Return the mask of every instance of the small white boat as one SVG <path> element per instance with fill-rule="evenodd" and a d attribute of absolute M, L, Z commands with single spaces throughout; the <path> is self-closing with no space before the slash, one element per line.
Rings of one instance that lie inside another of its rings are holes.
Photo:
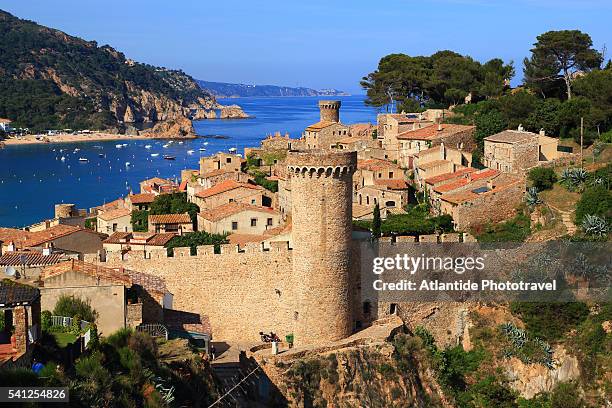
<path fill-rule="evenodd" d="M 204 152 L 202 151 L 206 151 L 206 149 L 204 148 L 199 148 L 199 151 Z"/>
<path fill-rule="evenodd" d="M 165 144 L 161 147 L 166 148 L 170 147 L 169 146 L 169 144 Z"/>
<path fill-rule="evenodd" d="M 66 159 L 63 155 L 60 159 L 63 163 Z"/>
<path fill-rule="evenodd" d="M 207 145 L 210 143 L 208 142 L 204 142 L 203 145 Z"/>
<path fill-rule="evenodd" d="M 79 148 L 75 148 L 73 152 L 75 153 L 81 150 Z"/>
<path fill-rule="evenodd" d="M 88 162 L 88 160 L 89 159 L 85 158 L 82 157 L 78 159 L 80 162 Z"/>
<path fill-rule="evenodd" d="M 158 157 L 159 155 L 159 153 L 155 153 L 151 154 L 151 157 Z"/>
<path fill-rule="evenodd" d="M 184 143 L 183 141 L 179 141 L 178 144 L 181 145 Z"/>
<path fill-rule="evenodd" d="M 191 154 L 190 155 L 194 153 L 194 150 L 189 150 L 188 149 L 187 154 Z"/>
<path fill-rule="evenodd" d="M 230 148 L 227 150 L 231 153 L 235 153 L 237 150 L 237 148 L 233 147 L 231 148 Z"/>
<path fill-rule="evenodd" d="M 145 149 L 150 149 L 153 147 L 150 145 L 145 145 L 145 147 L 144 145 Z"/>
<path fill-rule="evenodd" d="M 125 162 L 125 166 L 128 167 L 132 166 L 131 165 L 131 163 L 129 162 Z"/>
<path fill-rule="evenodd" d="M 123 145 L 121 144 L 116 144 L 116 146 L 115 147 L 119 149 L 123 147 Z"/>

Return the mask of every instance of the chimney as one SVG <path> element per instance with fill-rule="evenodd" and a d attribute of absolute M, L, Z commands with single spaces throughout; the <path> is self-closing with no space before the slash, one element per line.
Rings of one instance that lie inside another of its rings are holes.
<path fill-rule="evenodd" d="M 545 131 L 542 127 L 539 132 L 540 137 L 541 136 L 545 136 Z"/>
<path fill-rule="evenodd" d="M 524 126 L 523 128 L 522 124 L 519 124 L 518 129 L 516 129 L 520 132 L 523 132 L 524 130 Z"/>
<path fill-rule="evenodd" d="M 52 244 L 48 243 L 44 245 L 42 253 L 43 253 L 43 256 L 47 256 L 51 255 L 52 251 Z"/>
<path fill-rule="evenodd" d="M 443 130 L 442 125 L 441 123 L 438 123 L 437 131 L 441 131 Z"/>
<path fill-rule="evenodd" d="M 8 245 L 7 246 L 7 252 L 13 252 L 17 249 L 16 248 L 14 241 L 9 241 Z"/>

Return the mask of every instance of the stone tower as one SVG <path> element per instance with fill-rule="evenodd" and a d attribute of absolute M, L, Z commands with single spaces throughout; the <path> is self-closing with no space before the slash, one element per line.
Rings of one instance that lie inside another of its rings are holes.
<path fill-rule="evenodd" d="M 325 122 L 323 121 L 338 123 L 339 121 L 339 113 L 341 105 L 341 101 L 322 100 L 319 101 L 320 117 L 320 122 Z"/>
<path fill-rule="evenodd" d="M 291 183 L 293 258 L 293 272 L 296 291 L 296 299 L 294 315 L 295 323 L 295 342 L 299 346 L 336 340 L 349 336 L 352 332 L 352 307 L 349 275 L 350 271 L 350 251 L 352 227 L 352 177 L 357 165 L 356 152 L 328 152 L 317 150 L 312 150 L 307 152 L 289 151 L 287 160 Z"/>

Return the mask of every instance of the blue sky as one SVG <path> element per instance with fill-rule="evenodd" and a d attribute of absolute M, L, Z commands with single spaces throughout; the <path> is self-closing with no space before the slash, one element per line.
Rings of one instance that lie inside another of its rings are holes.
<path fill-rule="evenodd" d="M 137 61 L 184 70 L 196 78 L 214 81 L 313 87 L 333 87 L 354 93 L 361 92 L 358 82 L 362 76 L 375 69 L 380 58 L 388 53 L 400 52 L 412 55 L 428 55 L 440 49 L 450 49 L 483 61 L 495 57 L 515 61 L 518 83 L 522 74 L 522 59 L 527 55 L 537 35 L 549 30 L 578 29 L 590 33 L 598 50 L 605 44 L 612 49 L 612 30 L 609 19 L 612 14 L 612 0 L 423 0 L 419 1 L 399 0 L 301 0 L 201 1 L 115 0 L 96 1 L 76 0 L 1 0 L 0 8 L 18 16 L 103 44 L 109 44 Z"/>

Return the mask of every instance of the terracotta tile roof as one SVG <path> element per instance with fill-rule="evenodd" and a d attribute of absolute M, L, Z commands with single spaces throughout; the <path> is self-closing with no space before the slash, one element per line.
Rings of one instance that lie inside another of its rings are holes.
<path fill-rule="evenodd" d="M 533 138 L 537 138 L 538 134 L 530 132 L 521 131 L 515 130 L 506 130 L 499 133 L 484 138 L 485 141 L 498 142 L 509 143 L 513 144 L 527 141 Z"/>
<path fill-rule="evenodd" d="M 244 244 L 254 242 L 260 242 L 264 241 L 267 237 L 263 235 L 249 234 L 243 234 L 233 233 L 235 234 L 230 234 L 227 238 L 230 244 L 243 246 Z"/>
<path fill-rule="evenodd" d="M 460 169 L 454 172 L 445 173 L 437 176 L 430 177 L 425 179 L 425 182 L 429 184 L 436 184 L 448 180 L 450 180 L 461 177 L 469 173 L 476 172 L 476 168 L 468 167 L 466 168 Z"/>
<path fill-rule="evenodd" d="M 147 179 L 140 182 L 140 183 L 149 184 L 172 184 L 174 183 L 170 180 L 157 177 L 152 177 L 154 178 Z"/>
<path fill-rule="evenodd" d="M 199 314 L 195 313 L 180 311 L 169 309 L 164 309 L 164 322 L 167 327 L 174 330 L 186 331 L 195 333 L 212 335 L 212 330 L 208 316 L 203 316 Z"/>
<path fill-rule="evenodd" d="M 517 183 L 521 183 L 521 180 L 517 179 L 514 180 L 506 183 L 494 184 L 493 189 L 485 191 L 479 193 L 472 190 L 460 191 L 459 192 L 443 194 L 440 198 L 445 201 L 456 204 L 460 204 L 466 202 L 471 201 L 483 195 L 494 193 L 505 190 L 516 185 Z"/>
<path fill-rule="evenodd" d="M 34 232 L 33 234 L 27 241 L 23 242 L 23 247 L 32 247 L 39 246 L 43 244 L 68 235 L 79 232 L 84 232 L 98 235 L 97 233 L 89 229 L 84 228 L 77 226 L 68 225 L 64 225 L 60 224 L 52 227 L 48 229 L 42 231 Z"/>
<path fill-rule="evenodd" d="M 292 230 L 292 223 L 291 218 L 288 218 L 286 222 L 284 224 L 271 229 L 266 230 L 263 235 L 267 238 L 266 239 L 276 236 L 291 232 Z"/>
<path fill-rule="evenodd" d="M 40 292 L 37 288 L 27 285 L 11 281 L 8 282 L 0 281 L 0 307 L 9 306 L 14 306 L 24 304 L 29 304 L 40 298 Z"/>
<path fill-rule="evenodd" d="M 4 118 L 0 118 L 0 123 L 10 123 L 13 122 L 9 119 Z"/>
<path fill-rule="evenodd" d="M 22 247 L 21 243 L 22 243 L 31 237 L 34 233 L 27 231 L 19 229 L 9 228 L 0 228 L 0 239 L 6 246 L 10 242 L 14 242 L 17 247 Z"/>
<path fill-rule="evenodd" d="M 177 234 L 171 233 L 162 233 L 154 234 L 156 233 L 120 232 L 115 232 L 110 237 L 103 241 L 103 244 L 117 244 L 136 245 L 159 246 L 164 246 Z"/>
<path fill-rule="evenodd" d="M 273 209 L 268 207 L 258 206 L 242 203 L 232 202 L 200 213 L 200 216 L 205 219 L 211 221 L 218 221 L 232 215 L 245 211 L 255 211 L 264 213 L 272 215 L 279 214 L 279 211 Z"/>
<path fill-rule="evenodd" d="M 403 190 L 408 188 L 408 184 L 405 180 L 393 179 L 379 179 L 374 181 L 375 185 L 384 186 L 385 186 L 390 189 L 395 190 Z"/>
<path fill-rule="evenodd" d="M 41 274 L 41 279 L 43 280 L 72 271 L 83 273 L 104 280 L 128 286 L 135 284 L 142 286 L 144 289 L 162 294 L 167 292 L 165 281 L 161 278 L 152 275 L 121 268 L 117 269 L 108 268 L 97 265 L 76 260 L 68 261 L 44 268 Z"/>
<path fill-rule="evenodd" d="M 105 211 L 99 214 L 98 215 L 97 217 L 105 221 L 107 221 L 127 216 L 131 214 L 131 211 L 127 208 L 120 208 L 116 209 Z"/>
<path fill-rule="evenodd" d="M 311 131 L 317 131 L 333 125 L 337 123 L 338 122 L 325 121 L 321 121 L 316 123 L 312 124 L 307 127 L 306 126 L 306 130 Z"/>
<path fill-rule="evenodd" d="M 434 187 L 434 191 L 441 193 L 448 192 L 452 191 L 465 186 L 475 181 L 476 181 L 497 176 L 500 173 L 496 170 L 490 169 L 485 169 L 480 171 L 472 173 L 468 173 L 470 177 L 464 177 L 458 180 L 440 185 L 441 186 Z"/>
<path fill-rule="evenodd" d="M 155 198 L 155 194 L 147 193 L 143 193 L 139 194 L 133 194 L 129 195 L 129 198 L 132 204 L 148 204 L 153 202 Z"/>
<path fill-rule="evenodd" d="M 188 180 L 183 180 L 180 184 L 178 188 L 178 191 L 186 191 L 188 182 Z"/>
<path fill-rule="evenodd" d="M 200 198 L 206 198 L 229 191 L 239 188 L 246 188 L 256 190 L 263 190 L 263 187 L 256 185 L 245 183 L 238 182 L 234 180 L 226 180 L 217 184 L 212 187 L 194 194 Z"/>
<path fill-rule="evenodd" d="M 420 164 L 417 166 L 421 169 L 427 169 L 439 166 L 446 164 L 451 164 L 453 163 L 447 160 L 435 160 L 424 164 Z"/>
<path fill-rule="evenodd" d="M 19 266 L 24 265 L 32 267 L 52 265 L 60 262 L 64 255 L 63 253 L 52 253 L 49 255 L 44 255 L 39 251 L 15 251 L 13 252 L 7 252 L 0 256 L 0 266 Z"/>
<path fill-rule="evenodd" d="M 183 213 L 181 214 L 169 214 L 149 215 L 148 220 L 149 224 L 184 224 L 192 222 L 191 218 L 188 213 Z"/>
<path fill-rule="evenodd" d="M 362 217 L 366 215 L 374 213 L 373 212 L 374 206 L 371 206 L 361 205 L 353 203 L 352 206 L 352 216 L 358 218 Z"/>
<path fill-rule="evenodd" d="M 377 170 L 385 169 L 391 167 L 397 168 L 397 165 L 390 161 L 381 159 L 367 159 L 365 160 L 358 160 L 357 165 L 358 169 L 363 169 L 372 171 Z"/>
<path fill-rule="evenodd" d="M 452 124 L 442 124 L 441 126 L 442 130 L 438 130 L 438 125 L 434 124 L 419 129 L 406 131 L 398 134 L 397 139 L 408 140 L 431 140 L 455 134 L 461 132 L 475 129 L 476 126 Z"/>

